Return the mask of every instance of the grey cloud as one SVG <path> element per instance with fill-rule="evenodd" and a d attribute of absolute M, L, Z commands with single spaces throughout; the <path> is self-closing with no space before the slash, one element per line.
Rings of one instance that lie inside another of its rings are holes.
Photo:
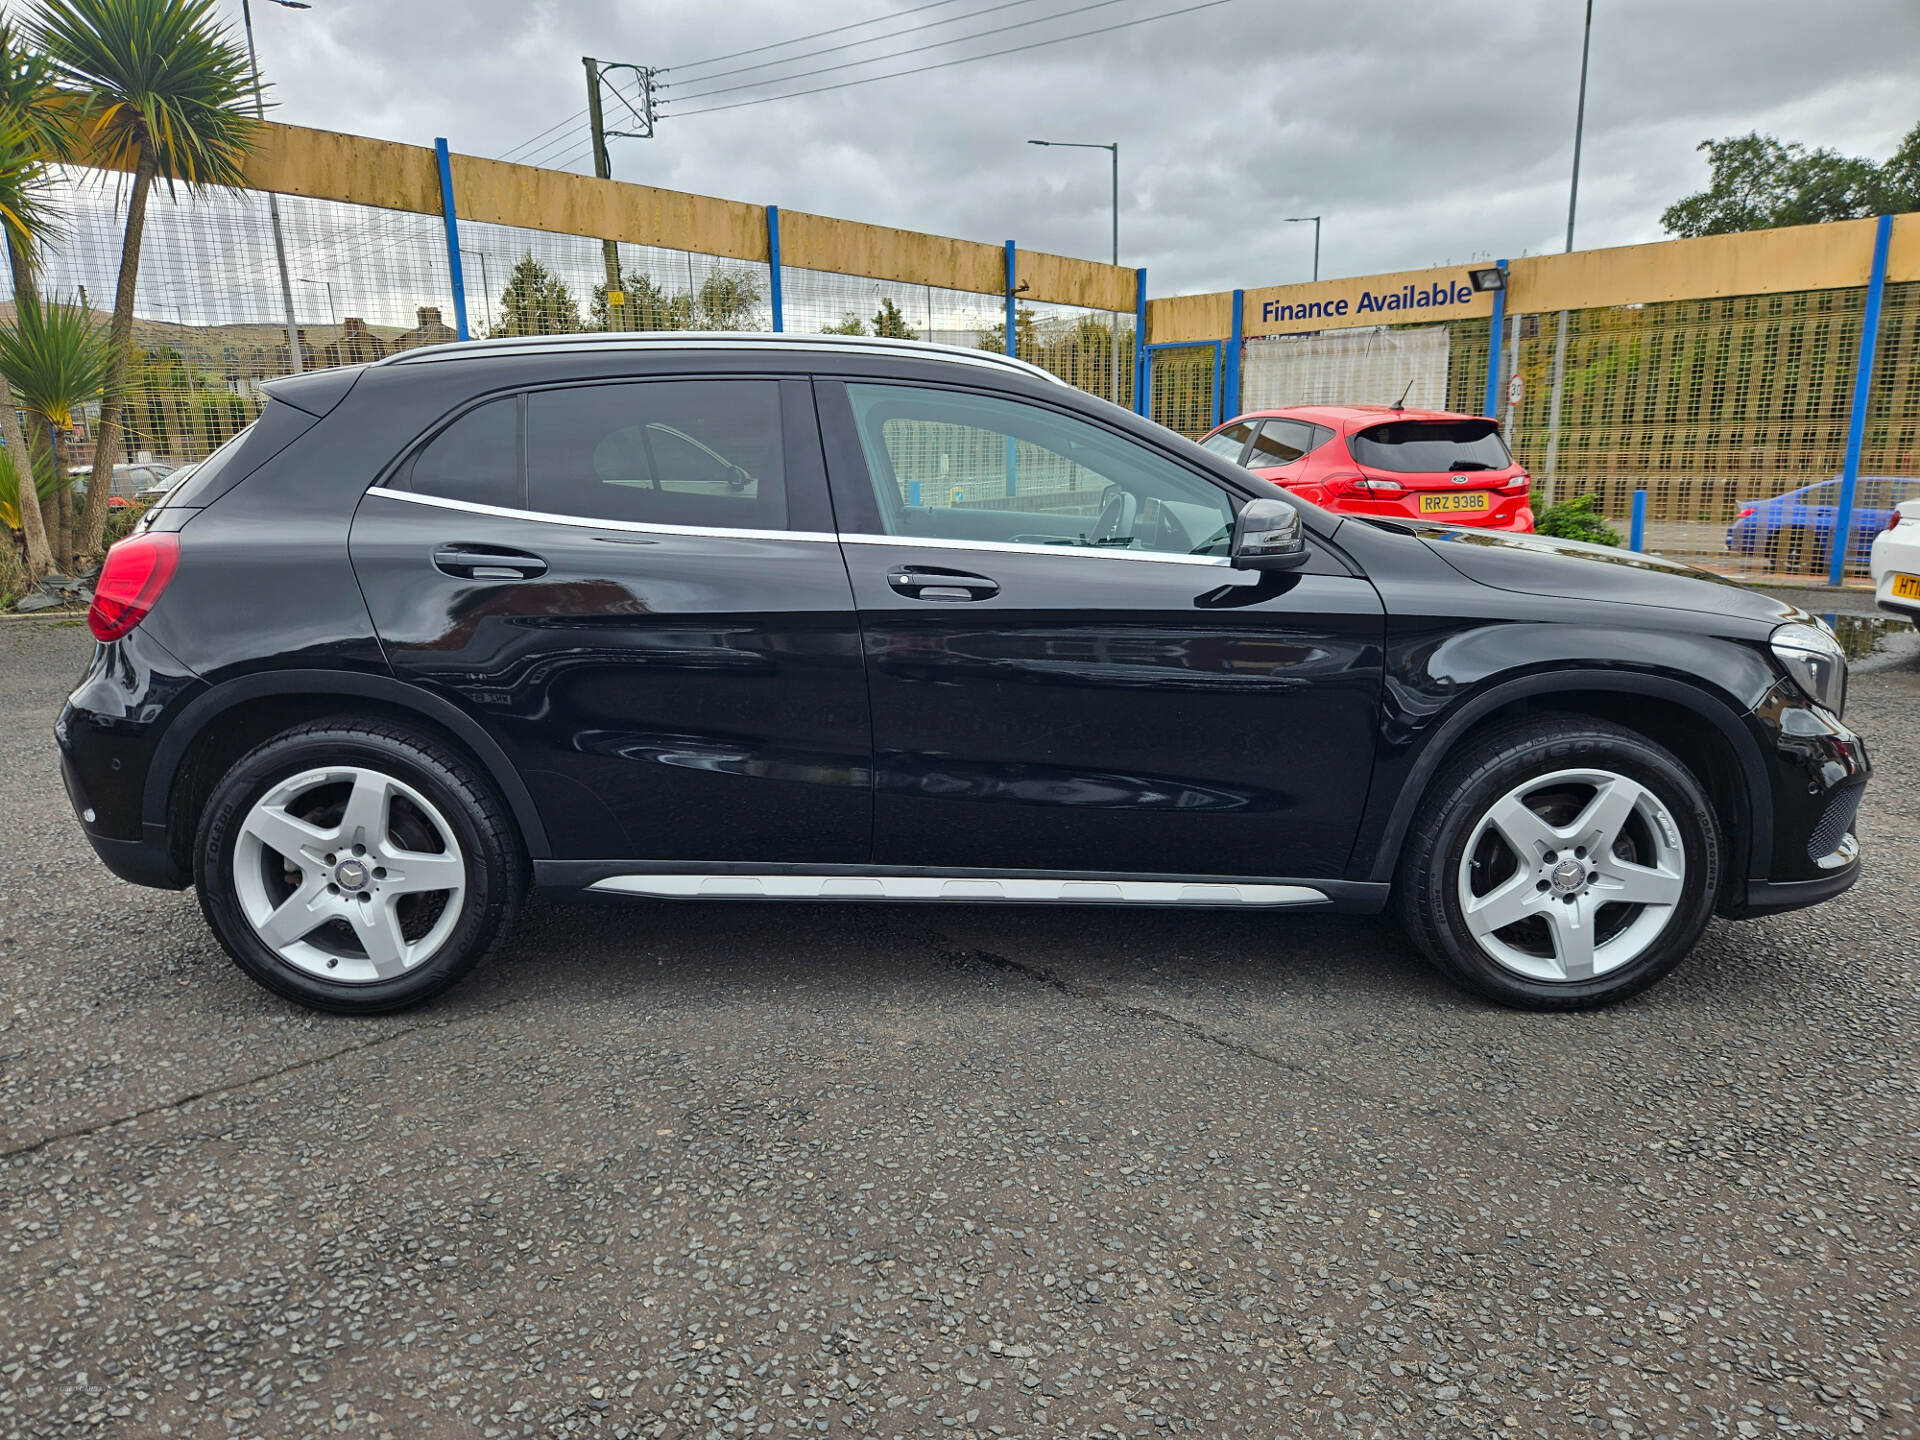
<path fill-rule="evenodd" d="M 1559 248 L 1564 226 L 1582 1 L 1298 4 L 1237 0 L 1197 14 L 973 65 L 708 116 L 667 116 L 654 142 L 616 141 L 615 173 L 623 178 L 881 223 L 1106 258 L 1109 220 L 1105 156 L 1025 146 L 1028 137 L 1122 142 L 1122 263 L 1147 265 L 1157 294 L 1305 279 L 1311 259 L 1311 227 L 1278 224 L 1286 214 L 1324 213 L 1323 273 L 1352 274 Z M 1659 211 L 1705 178 L 1698 140 L 1754 128 L 1881 156 L 1920 118 L 1910 79 L 1920 68 L 1920 7 L 1908 1 L 1599 0 L 1582 182 L 1581 245 L 1657 240 Z M 667 65 L 906 8 L 876 0 L 695 4 L 489 0 L 318 0 L 307 14 L 256 6 L 262 57 L 283 120 L 427 144 L 441 133 L 460 151 L 498 155 L 584 107 L 581 53 Z M 894 68 L 1165 10 L 1180 0 L 1128 0 L 1098 12 L 874 68 Z M 1067 8 L 1066 0 L 1040 0 L 1018 10 L 809 62 L 804 68 Z M 552 155 L 587 170 L 580 137 Z"/>

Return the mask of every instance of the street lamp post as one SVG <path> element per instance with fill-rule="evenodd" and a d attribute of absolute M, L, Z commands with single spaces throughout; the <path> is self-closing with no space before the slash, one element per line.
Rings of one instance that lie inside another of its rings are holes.
<path fill-rule="evenodd" d="M 328 296 L 329 306 L 330 324 L 337 328 L 338 322 L 337 310 L 334 301 L 333 284 L 328 280 L 315 280 L 302 277 L 295 277 L 297 283 L 325 287 Z"/>
<path fill-rule="evenodd" d="M 1046 147 L 1103 149 L 1110 152 L 1112 172 L 1112 263 L 1117 267 L 1119 263 L 1118 244 L 1118 143 L 1062 142 L 1035 139 L 1027 141 L 1031 145 Z M 1113 312 L 1112 374 L 1111 380 L 1112 400 L 1117 405 L 1121 401 L 1120 316 L 1118 312 Z M 1136 345 L 1143 343 L 1145 337 L 1136 337 Z"/>
<path fill-rule="evenodd" d="M 1557 455 L 1563 397 L 1564 368 L 1568 338 L 1569 314 L 1564 308 L 1558 316 L 1551 384 L 1545 473 L 1546 483 L 1546 503 L 1550 506 L 1555 502 L 1557 490 Z M 1572 161 L 1565 252 L 1573 251 L 1577 194 L 1590 54 L 1593 0 L 1586 0 L 1583 42 Z"/>
<path fill-rule="evenodd" d="M 291 373 L 301 373 L 302 366 L 293 298 L 280 217 L 275 193 L 269 189 L 267 198 L 277 263 L 285 311 Z M 253 71 L 256 118 L 264 120 L 264 108 L 260 76 L 255 50 L 249 0 L 242 0 L 243 21 L 247 39 L 250 67 Z M 272 0 L 284 8 L 303 10 L 312 8 L 305 0 Z"/>
<path fill-rule="evenodd" d="M 1314 226 L 1314 242 L 1312 279 L 1317 283 L 1319 270 L 1321 215 L 1307 217 L 1286 217 L 1286 223 L 1305 223 L 1310 221 Z"/>

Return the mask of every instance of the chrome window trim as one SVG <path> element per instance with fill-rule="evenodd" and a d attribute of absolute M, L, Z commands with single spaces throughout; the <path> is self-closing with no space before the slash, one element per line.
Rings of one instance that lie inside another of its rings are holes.
<path fill-rule="evenodd" d="M 790 899 L 1097 904 L 1220 907 L 1280 907 L 1324 904 L 1330 898 L 1323 892 L 1305 885 L 1247 882 L 969 876 L 774 873 L 770 874 L 646 872 L 606 877 L 587 887 L 589 891 L 668 899 Z"/>
<path fill-rule="evenodd" d="M 599 519 L 497 506 L 395 490 L 375 485 L 367 491 L 367 495 L 457 511 L 495 517 L 592 529 L 672 536 L 759 540 L 794 540 L 814 542 L 835 542 L 836 535 L 826 532 L 740 528 L 685 526 L 640 522 Z"/>
<path fill-rule="evenodd" d="M 1220 568 L 1231 567 L 1230 557 L 1201 556 L 1164 552 L 1126 550 L 1088 546 L 984 541 L 842 532 L 837 538 L 844 544 L 912 546 L 940 549 L 1022 554 L 1041 554 L 1082 558 L 1199 565 Z"/>

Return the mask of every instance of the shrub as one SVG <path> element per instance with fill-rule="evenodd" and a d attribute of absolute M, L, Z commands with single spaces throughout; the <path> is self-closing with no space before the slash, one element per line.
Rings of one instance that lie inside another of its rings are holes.
<path fill-rule="evenodd" d="M 1622 538 L 1598 510 L 1594 495 L 1584 494 L 1541 510 L 1535 510 L 1535 532 L 1547 536 L 1616 547 L 1622 543 Z"/>

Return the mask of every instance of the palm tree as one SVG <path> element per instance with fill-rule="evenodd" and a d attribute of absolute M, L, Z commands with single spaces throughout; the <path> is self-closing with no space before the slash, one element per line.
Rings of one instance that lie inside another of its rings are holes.
<path fill-rule="evenodd" d="M 17 129 L 7 129 L 4 108 L 0 106 L 0 231 L 5 237 L 6 248 L 15 261 L 15 303 L 30 302 L 37 293 L 30 287 L 35 243 L 50 232 L 53 223 L 45 207 L 46 171 L 33 142 Z M 18 422 L 14 400 L 4 375 L 0 375 L 0 438 L 12 460 L 13 480 L 12 521 L 22 530 L 29 573 L 35 577 L 51 572 L 54 562 L 35 483 L 33 458 Z"/>
<path fill-rule="evenodd" d="M 166 181 L 170 195 L 177 183 L 235 188 L 243 183 L 243 163 L 259 131 L 250 113 L 256 82 L 244 48 L 218 20 L 212 0 L 42 0 L 40 18 L 28 31 L 32 43 L 49 57 L 61 84 L 81 96 L 74 124 L 76 151 L 92 163 L 133 173 L 111 326 L 112 364 L 102 399 L 93 476 L 80 526 L 80 549 L 97 550 L 104 522 L 114 457 L 121 444 L 120 426 L 147 199 L 156 178 Z"/>
<path fill-rule="evenodd" d="M 88 310 L 77 303 L 65 304 L 36 297 L 16 299 L 14 324 L 0 327 L 0 374 L 11 388 L 13 400 L 51 431 L 53 471 L 57 485 L 65 484 L 62 432 L 71 427 L 79 408 L 99 395 L 115 369 L 113 347 Z M 54 543 L 55 558 L 63 569 L 71 566 L 72 538 L 62 525 Z M 89 501 L 102 483 L 97 474 L 89 489 Z M 29 492 L 30 480 L 21 489 L 22 500 Z"/>
<path fill-rule="evenodd" d="M 9 17 L 0 16 L 0 225 L 16 298 L 37 296 L 37 254 L 56 233 L 46 202 L 47 163 L 64 157 L 70 149 L 72 101 L 58 90 L 50 58 L 27 45 Z M 32 477 L 38 471 L 53 475 L 44 435 L 34 434 L 31 446 L 22 439 L 13 401 L 4 380 L 0 377 L 0 435 L 14 464 L 10 522 L 23 531 L 30 574 L 47 574 L 53 563 L 44 516 Z"/>

